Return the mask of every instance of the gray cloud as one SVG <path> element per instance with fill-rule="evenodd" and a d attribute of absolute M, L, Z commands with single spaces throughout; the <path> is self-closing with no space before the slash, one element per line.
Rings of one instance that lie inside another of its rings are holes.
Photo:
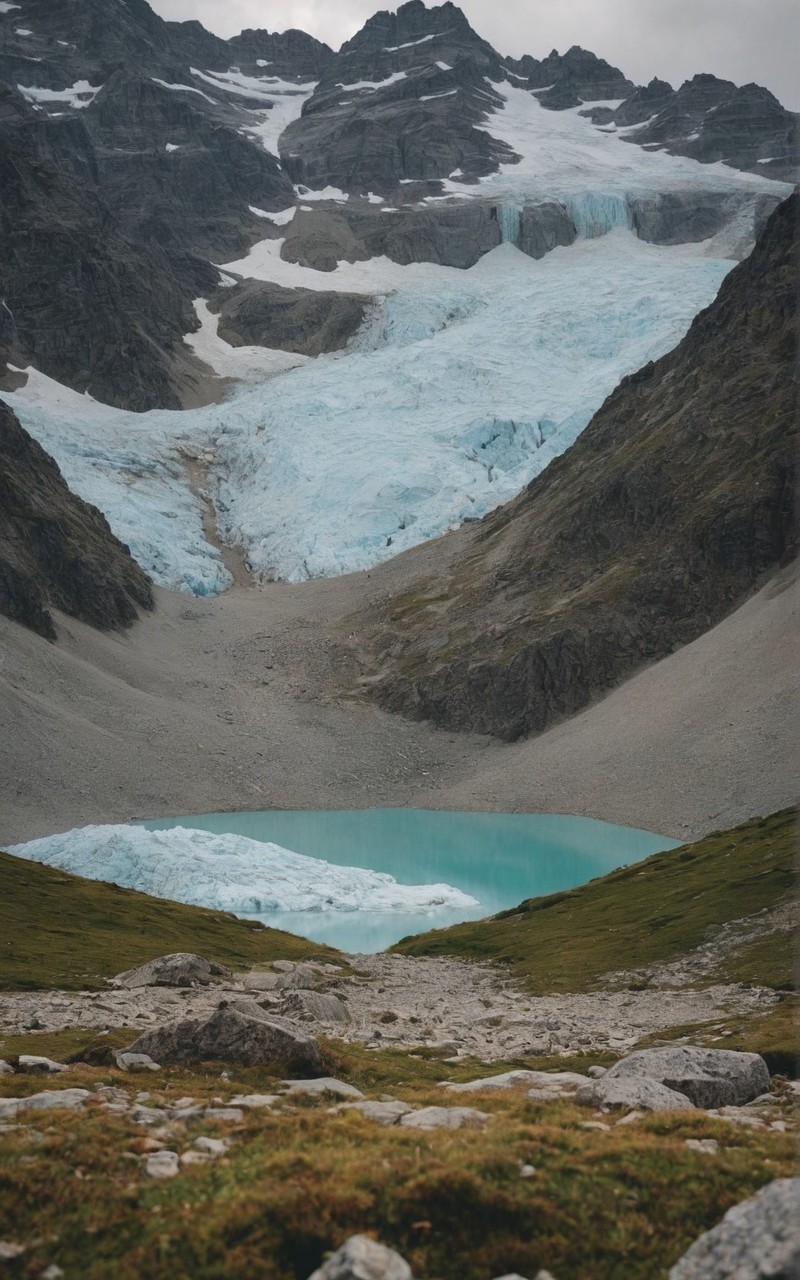
<path fill-rule="evenodd" d="M 618 66 L 634 81 L 642 83 L 657 75 L 677 85 L 701 70 L 742 83 L 753 81 L 766 85 L 791 109 L 800 110 L 800 78 L 797 74 L 797 51 L 800 46 L 800 9 L 795 0 L 658 0 L 504 0 L 463 0 L 462 7 L 476 30 L 503 54 L 517 56 L 528 53 L 541 58 L 554 47 L 563 53 L 571 44 L 580 44 Z M 220 35 L 229 36 L 248 26 L 280 31 L 292 26 L 303 29 L 336 47 L 348 39 L 381 4 L 379 0 L 227 0 L 223 6 L 218 0 L 150 0 L 162 16 L 174 19 L 195 18 Z"/>

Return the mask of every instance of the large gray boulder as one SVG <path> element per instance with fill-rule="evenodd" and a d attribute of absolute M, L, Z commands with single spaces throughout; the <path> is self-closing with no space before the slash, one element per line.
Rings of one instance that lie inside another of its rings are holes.
<path fill-rule="evenodd" d="M 128 989 L 151 986 L 167 986 L 186 987 L 209 984 L 232 977 L 231 971 L 224 966 L 191 953 L 171 953 L 157 958 L 139 967 L 120 973 L 111 980 L 113 985 Z"/>
<path fill-rule="evenodd" d="M 322 1058 L 316 1041 L 291 1023 L 265 1014 L 261 1016 L 225 1005 L 206 1019 L 188 1019 L 145 1032 L 125 1052 L 146 1054 L 161 1064 L 185 1061 L 224 1061 L 249 1066 L 278 1065 L 298 1073 L 318 1076 L 323 1074 Z"/>
<path fill-rule="evenodd" d="M 590 1081 L 576 1090 L 574 1098 L 579 1105 L 614 1108 L 618 1107 L 635 1108 L 652 1111 L 669 1111 L 694 1109 L 693 1103 L 682 1093 L 666 1087 L 655 1080 L 630 1076 L 609 1079 L 607 1075 L 599 1079 Z"/>
<path fill-rule="evenodd" d="M 411 1269 L 406 1261 L 396 1252 L 363 1235 L 357 1235 L 348 1239 L 343 1246 L 329 1257 L 322 1266 L 312 1274 L 309 1280 L 413 1280 Z"/>
<path fill-rule="evenodd" d="M 769 1091 L 770 1075 L 764 1059 L 757 1054 L 679 1045 L 636 1051 L 614 1065 L 600 1083 L 631 1078 L 653 1080 L 686 1096 L 698 1107 L 709 1108 L 731 1105 L 742 1105 Z"/>
<path fill-rule="evenodd" d="M 752 1197 L 729 1210 L 720 1223 L 697 1240 L 670 1271 L 668 1280 L 759 1280 L 796 1280 L 800 1273 L 800 1178 L 774 1180 Z"/>

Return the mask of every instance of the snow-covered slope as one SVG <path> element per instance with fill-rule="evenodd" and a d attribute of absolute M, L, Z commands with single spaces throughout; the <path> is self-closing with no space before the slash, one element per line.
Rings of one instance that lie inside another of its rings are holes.
<path fill-rule="evenodd" d="M 10 853 L 91 879 L 102 880 L 175 901 L 245 914 L 277 912 L 434 912 L 442 908 L 477 906 L 476 899 L 446 884 L 408 885 L 399 883 L 390 875 L 359 868 L 335 865 L 267 843 L 232 834 L 217 835 L 204 831 L 180 827 L 158 833 L 127 825 L 86 827 L 12 847 Z"/>

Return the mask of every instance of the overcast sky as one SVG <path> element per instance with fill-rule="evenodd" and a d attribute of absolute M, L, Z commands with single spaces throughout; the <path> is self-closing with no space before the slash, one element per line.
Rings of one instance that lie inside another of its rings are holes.
<path fill-rule="evenodd" d="M 795 0 L 503 0 L 464 0 L 461 5 L 475 29 L 503 55 L 521 56 L 525 52 L 541 58 L 554 47 L 563 53 L 571 44 L 580 44 L 618 66 L 635 82 L 645 83 L 656 74 L 676 86 L 700 70 L 743 83 L 754 81 L 768 86 L 789 108 L 800 111 L 800 76 L 797 69 L 800 46 L 800 4 Z M 338 48 L 379 8 L 397 8 L 380 0 L 224 0 L 150 0 L 162 16 L 175 19 L 196 18 L 215 33 L 229 37 L 245 27 L 261 27 L 275 32 L 296 26 Z"/>

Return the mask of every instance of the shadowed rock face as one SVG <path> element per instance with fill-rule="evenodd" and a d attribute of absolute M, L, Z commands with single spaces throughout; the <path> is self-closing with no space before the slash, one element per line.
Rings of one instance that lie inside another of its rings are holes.
<path fill-rule="evenodd" d="M 362 325 L 370 299 L 353 294 L 317 292 L 312 290 L 292 289 L 256 281 L 248 281 L 241 285 L 219 290 L 210 308 L 219 313 L 218 335 L 233 346 L 256 345 L 312 356 L 343 349 Z"/>
<path fill-rule="evenodd" d="M 731 272 L 714 303 L 697 317 L 685 338 L 671 353 L 621 382 L 571 449 L 548 467 L 516 500 L 453 538 L 446 571 L 420 580 L 360 620 L 369 637 L 370 691 L 384 707 L 453 728 L 485 731 L 511 740 L 540 730 L 579 709 L 643 665 L 694 639 L 728 614 L 797 546 L 794 498 L 796 472 L 796 370 L 799 195 L 795 194 L 772 214 L 751 256 Z"/>
<path fill-rule="evenodd" d="M 149 580 L 132 559 L 127 548 L 113 535 L 103 514 L 69 491 L 55 462 L 25 431 L 9 408 L 0 401 L 0 612 L 52 640 L 57 635 L 48 605 L 100 628 L 122 627 L 137 619 L 137 607 L 149 609 L 153 603 Z"/>

